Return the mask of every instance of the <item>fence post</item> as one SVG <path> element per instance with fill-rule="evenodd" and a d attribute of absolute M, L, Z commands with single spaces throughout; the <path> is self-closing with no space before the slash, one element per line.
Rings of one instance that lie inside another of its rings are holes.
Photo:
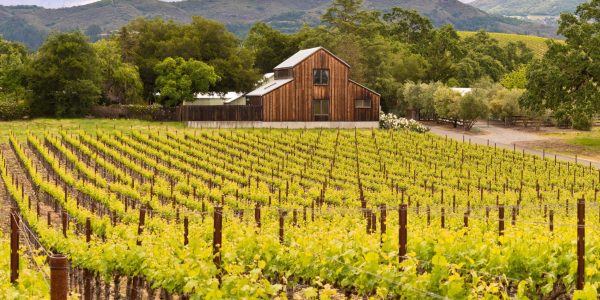
<path fill-rule="evenodd" d="M 189 231 L 189 227 L 188 229 L 189 223 L 188 218 L 186 215 L 184 218 L 184 245 L 188 245 L 189 241 L 188 237 Z"/>
<path fill-rule="evenodd" d="M 584 258 L 585 254 L 585 201 L 583 198 L 578 200 L 577 211 L 578 222 L 577 239 L 577 289 L 582 290 L 584 286 L 585 264 Z"/>
<path fill-rule="evenodd" d="M 67 232 L 68 222 L 67 214 L 66 210 L 63 210 L 62 213 L 62 229 L 63 235 L 66 239 L 67 236 Z"/>
<path fill-rule="evenodd" d="M 386 218 L 387 220 L 386 205 L 384 204 L 383 203 L 380 207 L 380 215 L 381 213 L 380 219 L 380 223 L 381 235 L 380 242 L 383 243 L 383 237 L 386 233 Z"/>
<path fill-rule="evenodd" d="M 11 230 L 11 240 L 10 247 L 11 245 L 10 258 L 10 264 L 11 272 L 10 281 L 13 285 L 18 280 L 19 276 L 19 233 L 16 209 L 13 208 L 11 212 L 10 224 Z"/>
<path fill-rule="evenodd" d="M 220 251 L 222 243 L 222 206 L 215 206 L 214 215 L 214 222 L 213 245 L 213 257 L 214 255 L 213 261 L 216 266 L 218 271 L 216 276 L 221 284 L 221 255 Z"/>
<path fill-rule="evenodd" d="M 284 214 L 283 210 L 280 210 L 279 213 L 279 238 L 280 244 L 283 244 L 284 242 Z"/>
<path fill-rule="evenodd" d="M 407 227 L 406 229 L 407 221 L 407 206 L 406 204 L 402 204 L 400 205 L 399 216 L 399 262 L 404 262 L 407 250 L 406 244 L 407 246 Z"/>
<path fill-rule="evenodd" d="M 553 232 L 554 226 L 553 222 L 554 218 L 554 210 L 550 210 L 549 213 L 549 226 L 550 232 Z"/>
<path fill-rule="evenodd" d="M 48 257 L 50 268 L 50 300 L 66 300 L 68 293 L 68 261 L 66 257 L 60 254 L 55 254 Z"/>
<path fill-rule="evenodd" d="M 89 270 L 85 269 L 84 270 L 84 289 L 83 298 L 86 300 L 91 300 L 92 298 L 91 285 L 91 275 Z M 91 240 L 91 222 L 89 216 L 86 220 L 85 226 L 86 242 L 89 249 L 89 244 Z"/>
<path fill-rule="evenodd" d="M 504 205 L 502 204 L 503 205 L 499 205 L 499 236 L 503 236 L 504 234 Z"/>
<path fill-rule="evenodd" d="M 261 212 L 259 204 L 256 204 L 255 209 L 255 222 L 258 229 L 262 228 L 261 227 Z M 306 210 L 305 211 L 306 213 Z"/>
<path fill-rule="evenodd" d="M 445 209 L 443 206 L 441 209 L 441 228 L 445 228 Z"/>

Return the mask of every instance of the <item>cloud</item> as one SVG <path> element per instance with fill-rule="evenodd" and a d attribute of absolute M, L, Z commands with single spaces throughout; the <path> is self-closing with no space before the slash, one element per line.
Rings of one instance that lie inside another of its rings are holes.
<path fill-rule="evenodd" d="M 44 7 L 49 8 L 58 8 L 75 6 L 87 4 L 99 1 L 97 0 L 0 0 L 0 5 L 10 6 L 11 5 L 35 5 Z"/>

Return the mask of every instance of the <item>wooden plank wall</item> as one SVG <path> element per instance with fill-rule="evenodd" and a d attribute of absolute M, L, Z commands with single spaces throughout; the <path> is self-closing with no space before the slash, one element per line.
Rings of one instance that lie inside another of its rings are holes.
<path fill-rule="evenodd" d="M 248 105 L 230 105 L 226 106 L 181 106 L 181 121 L 262 121 L 262 106 Z"/>
<path fill-rule="evenodd" d="M 360 85 L 350 81 L 349 84 L 349 99 L 355 100 L 358 99 L 364 99 L 371 98 L 371 109 L 359 108 L 354 108 L 354 121 L 375 121 L 379 120 L 379 115 L 380 97 L 379 95 Z"/>
<path fill-rule="evenodd" d="M 349 67 L 323 49 L 314 54 L 293 68 L 294 80 L 262 97 L 263 113 L 264 121 L 314 121 L 312 104 L 313 100 L 330 100 L 329 113 L 330 111 L 329 121 L 365 121 L 378 120 L 379 108 L 379 96 L 361 86 L 349 81 Z M 328 86 L 313 85 L 313 69 L 329 69 L 330 78 Z M 367 94 L 371 96 L 372 102 L 372 109 L 354 109 L 354 100 Z M 251 99 L 251 103 L 258 104 Z"/>

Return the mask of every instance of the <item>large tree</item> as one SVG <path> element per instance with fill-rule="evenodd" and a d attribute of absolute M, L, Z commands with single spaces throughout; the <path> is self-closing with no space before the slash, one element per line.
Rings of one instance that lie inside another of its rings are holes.
<path fill-rule="evenodd" d="M 299 50 L 298 40 L 294 38 L 294 35 L 287 35 L 273 28 L 269 25 L 260 21 L 254 25 L 250 30 L 244 43 L 245 47 L 253 51 L 255 58 L 254 66 L 262 73 L 272 72 L 273 68 Z"/>
<path fill-rule="evenodd" d="M 214 68 L 202 62 L 193 59 L 185 60 L 179 57 L 177 58 L 168 58 L 155 66 L 155 71 L 157 75 L 156 85 L 159 95 L 159 100 L 163 105 L 172 107 L 179 105 L 186 100 L 192 100 L 195 94 L 201 92 L 206 92 L 219 80 L 219 76 L 215 72 Z"/>
<path fill-rule="evenodd" d="M 31 103 L 31 112 L 36 116 L 75 117 L 84 115 L 100 99 L 100 91 L 99 84 L 100 80 L 97 56 L 87 37 L 83 33 L 77 32 L 70 33 L 52 33 L 34 57 L 27 69 L 27 79 L 32 92 Z"/>
<path fill-rule="evenodd" d="M 568 115 L 572 119 L 574 127 L 578 129 L 589 129 L 591 125 L 590 119 L 596 113 L 600 112 L 600 46 L 600 22 L 600 0 L 594 0 L 579 6 L 575 14 L 561 14 L 560 24 L 558 32 L 566 38 L 565 43 L 549 42 L 549 49 L 542 59 L 535 62 L 528 68 L 527 77 L 527 92 L 521 99 L 521 104 L 533 111 L 541 113 L 547 108 Z"/>
<path fill-rule="evenodd" d="M 27 64 L 28 56 L 27 51 L 24 45 L 17 43 L 6 41 L 0 37 L 0 93 L 7 94 L 22 94 L 24 90 L 24 69 L 26 62 Z"/>
<path fill-rule="evenodd" d="M 101 76 L 102 98 L 106 104 L 118 103 L 119 104 L 133 104 L 142 102 L 142 82 L 137 67 L 131 64 L 123 62 L 122 58 L 120 45 L 116 41 L 110 40 L 101 40 L 93 44 L 94 48 L 97 53 Z"/>
<path fill-rule="evenodd" d="M 215 72 L 223 79 L 210 89 L 217 92 L 240 91 L 247 91 L 253 88 L 255 83 L 259 78 L 259 74 L 253 66 L 254 58 L 250 50 L 240 47 L 240 42 L 236 36 L 227 30 L 222 23 L 193 16 L 191 24 L 178 24 L 172 21 L 164 21 L 160 19 L 149 20 L 142 18 L 138 18 L 121 29 L 117 38 L 122 48 L 125 62 L 130 62 L 136 65 L 139 69 L 144 86 L 144 95 L 151 99 L 156 91 L 155 86 L 157 75 L 154 67 L 168 57 L 179 57 L 201 61 L 215 68 Z"/>

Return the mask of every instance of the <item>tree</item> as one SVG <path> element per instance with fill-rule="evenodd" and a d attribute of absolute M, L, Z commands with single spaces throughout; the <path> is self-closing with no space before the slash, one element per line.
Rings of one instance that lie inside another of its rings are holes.
<path fill-rule="evenodd" d="M 203 62 L 213 67 L 216 73 L 223 79 L 211 86 L 211 90 L 216 92 L 245 91 L 250 91 L 261 76 L 254 67 L 254 58 L 250 49 L 242 48 L 237 37 L 227 30 L 222 23 L 193 16 L 191 24 L 178 24 L 172 21 L 166 21 L 159 19 L 148 20 L 143 18 L 136 19 L 121 29 L 117 38 L 123 50 L 123 57 L 125 62 L 132 63 L 138 67 L 144 86 L 144 95 L 148 100 L 153 97 L 157 75 L 154 67 L 168 57 L 180 57 L 186 60 L 191 59 Z"/>
<path fill-rule="evenodd" d="M 180 105 L 183 101 L 193 99 L 196 93 L 208 91 L 210 87 L 215 85 L 220 78 L 215 72 L 214 68 L 202 62 L 193 59 L 185 60 L 182 58 L 178 57 L 176 58 L 168 58 L 155 66 L 155 71 L 158 76 L 156 82 L 157 89 L 160 94 L 159 99 L 162 104 L 170 107 Z"/>
<path fill-rule="evenodd" d="M 262 73 L 272 72 L 273 68 L 299 50 L 298 44 L 292 35 L 287 35 L 262 22 L 257 22 L 250 30 L 244 43 L 245 47 L 251 50 L 256 58 L 254 64 L 255 67 Z"/>
<path fill-rule="evenodd" d="M 27 51 L 23 44 L 10 42 L 0 38 L 0 93 L 19 94 L 18 96 L 24 93 L 24 67 L 28 60 Z"/>
<path fill-rule="evenodd" d="M 73 117 L 84 116 L 93 105 L 97 103 L 100 97 L 98 60 L 95 52 L 85 35 L 80 32 L 54 33 L 49 36 L 27 68 L 26 75 L 32 94 L 30 106 L 34 116 Z"/>
<path fill-rule="evenodd" d="M 94 42 L 100 40 L 102 32 L 102 28 L 99 25 L 95 24 L 91 24 L 93 25 L 88 26 L 85 32 L 86 36 L 88 36 L 91 41 Z"/>
<path fill-rule="evenodd" d="M 102 40 L 93 44 L 95 50 L 98 55 L 98 60 L 101 76 L 101 81 L 102 97 L 105 103 L 110 104 L 114 103 L 123 104 L 130 104 L 141 103 L 143 100 L 142 95 L 143 85 L 137 67 L 131 64 L 122 62 L 122 51 L 118 43 L 113 40 Z"/>
<path fill-rule="evenodd" d="M 403 98 L 407 103 L 409 108 L 415 111 L 419 112 L 419 115 L 424 116 L 432 116 L 436 113 L 435 104 L 435 98 L 434 96 L 438 89 L 442 86 L 441 83 L 432 83 L 432 84 L 408 82 L 404 85 L 403 90 Z"/>
<path fill-rule="evenodd" d="M 453 121 L 453 125 L 456 129 L 458 123 L 459 117 L 459 105 L 461 97 L 460 93 L 453 91 L 449 88 L 445 87 L 439 87 L 434 94 L 434 107 L 437 115 L 441 118 L 448 119 Z"/>
<path fill-rule="evenodd" d="M 430 20 L 422 16 L 416 10 L 409 10 L 399 7 L 393 7 L 389 13 L 384 14 L 383 19 L 386 23 L 387 27 L 387 34 L 392 37 L 402 42 L 412 44 L 420 44 L 429 39 L 433 30 L 433 26 Z"/>
<path fill-rule="evenodd" d="M 520 108 L 519 103 L 519 99 L 523 94 L 524 90 L 501 88 L 495 92 L 493 96 L 489 99 L 489 108 L 491 116 L 495 119 L 503 120 L 507 126 L 508 120 L 512 117 L 524 114 L 523 113 Z"/>
<path fill-rule="evenodd" d="M 510 89 L 525 89 L 527 85 L 527 75 L 528 65 L 522 65 L 513 71 L 504 75 L 500 82 L 505 88 Z"/>
<path fill-rule="evenodd" d="M 486 103 L 482 97 L 478 97 L 476 93 L 470 93 L 461 97 L 459 101 L 458 110 L 458 118 L 462 120 L 465 131 L 471 130 L 474 125 L 478 119 L 487 117 L 488 113 L 488 108 Z"/>
<path fill-rule="evenodd" d="M 529 68 L 527 74 L 527 92 L 521 99 L 521 104 L 528 109 L 542 113 L 546 108 L 555 111 L 560 110 L 578 120 L 573 120 L 574 128 L 587 130 L 591 128 L 591 117 L 600 111 L 600 60 L 596 59 L 600 56 L 599 40 L 600 32 L 600 0 L 593 0 L 588 3 L 581 4 L 577 9 L 575 14 L 562 14 L 558 33 L 566 37 L 565 43 L 549 42 L 549 49 L 541 60 L 535 61 Z"/>

